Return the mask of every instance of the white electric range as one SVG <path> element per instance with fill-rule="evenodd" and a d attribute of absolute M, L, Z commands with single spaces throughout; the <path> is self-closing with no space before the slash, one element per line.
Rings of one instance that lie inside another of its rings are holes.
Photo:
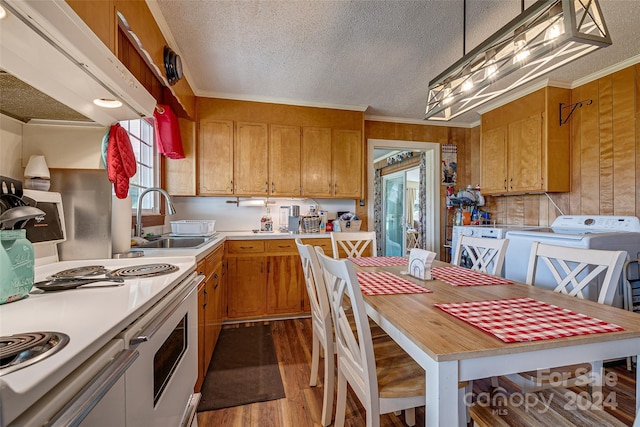
<path fill-rule="evenodd" d="M 195 257 L 150 257 L 69 261 L 56 262 L 50 258 L 51 251 L 42 249 L 43 241 L 35 244 L 37 253 L 47 254 L 48 262 L 35 266 L 35 282 L 42 281 L 64 270 L 83 270 L 82 275 L 89 275 L 95 266 L 107 271 L 92 277 L 125 276 L 123 283 L 104 281 L 69 290 L 44 292 L 35 287 L 27 298 L 0 306 L 0 350 L 7 350 L 5 345 L 15 334 L 22 334 L 17 341 L 27 341 L 43 332 L 54 332 L 41 347 L 53 347 L 42 356 L 13 366 L 23 356 L 31 354 L 32 350 L 20 352 L 9 365 L 0 365 L 0 426 L 43 425 L 123 426 L 148 425 L 192 425 L 199 396 L 192 394 L 197 374 L 197 286 L 203 278 L 195 273 Z M 62 212 L 61 199 L 53 211 Z"/>

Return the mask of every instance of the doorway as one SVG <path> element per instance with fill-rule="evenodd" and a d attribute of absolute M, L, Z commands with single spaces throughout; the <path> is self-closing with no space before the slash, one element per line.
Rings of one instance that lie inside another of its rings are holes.
<path fill-rule="evenodd" d="M 415 167 L 403 170 L 382 176 L 382 205 L 383 209 L 382 234 L 384 238 L 382 242 L 382 256 L 403 256 L 408 255 L 410 249 L 418 247 L 419 211 L 419 195 L 420 191 L 419 178 L 420 167 Z"/>
<path fill-rule="evenodd" d="M 376 201 L 374 187 L 376 172 L 374 165 L 374 149 L 408 150 L 421 153 L 424 157 L 424 174 L 419 173 L 418 181 L 422 181 L 421 188 L 425 189 L 424 196 L 418 204 L 424 214 L 425 221 L 421 225 L 422 242 L 420 247 L 434 252 L 439 253 L 440 233 L 440 175 L 441 171 L 439 167 L 440 161 L 440 143 L 395 140 L 367 139 L 367 155 L 368 163 L 367 167 L 368 197 L 368 204 L 369 230 L 375 230 L 374 223 L 383 221 L 383 217 L 377 218 L 375 206 L 378 201 L 383 205 L 382 200 Z M 377 211 L 381 212 L 381 205 Z M 380 194 L 379 199 L 384 198 Z"/>

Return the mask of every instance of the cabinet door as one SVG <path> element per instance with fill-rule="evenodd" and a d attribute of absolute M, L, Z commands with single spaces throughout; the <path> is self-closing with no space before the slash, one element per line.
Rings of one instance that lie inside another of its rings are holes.
<path fill-rule="evenodd" d="M 270 125 L 269 154 L 269 174 L 270 182 L 269 193 L 274 196 L 300 196 L 300 184 L 301 168 L 300 164 L 301 146 L 301 141 L 300 128 L 297 126 L 292 126 Z"/>
<path fill-rule="evenodd" d="M 260 317 L 266 314 L 266 291 L 265 256 L 257 257 L 229 257 L 227 260 L 227 315 L 229 319 L 238 318 Z"/>
<path fill-rule="evenodd" d="M 302 310 L 302 299 L 303 275 L 300 257 L 295 255 L 284 255 L 280 256 L 271 256 L 267 257 L 268 262 L 267 283 L 267 314 L 287 314 L 300 313 Z"/>
<path fill-rule="evenodd" d="M 234 190 L 235 194 L 240 195 L 267 195 L 268 189 L 268 142 L 267 125 L 259 123 L 247 123 L 239 122 L 237 125 L 235 146 L 234 147 L 234 177 L 235 181 Z"/>
<path fill-rule="evenodd" d="M 302 148 L 301 157 L 302 179 L 302 195 L 309 197 L 329 197 L 332 195 L 331 174 L 331 128 L 317 128 L 305 127 L 302 131 Z"/>
<path fill-rule="evenodd" d="M 542 190 L 542 117 L 539 113 L 526 118 L 509 124 L 508 131 L 508 160 L 509 192 L 534 191 L 538 191 Z"/>
<path fill-rule="evenodd" d="M 481 148 L 481 187 L 483 193 L 488 194 L 505 193 L 507 189 L 507 147 L 506 130 L 503 126 L 482 133 Z"/>
<path fill-rule="evenodd" d="M 205 195 L 227 195 L 233 193 L 233 121 L 202 120 L 200 124 L 199 147 L 199 175 L 200 179 L 199 188 L 199 193 Z"/>
<path fill-rule="evenodd" d="M 210 361 L 221 329 L 222 324 L 221 311 L 220 313 L 221 305 L 220 301 L 222 289 L 220 286 L 221 280 L 221 263 L 218 263 L 213 271 L 209 280 L 209 302 L 207 306 L 206 319 L 205 357 Z"/>
<path fill-rule="evenodd" d="M 362 198 L 362 139 L 360 131 L 348 130 L 334 130 L 332 142 L 332 170 L 333 196 L 340 198 Z"/>

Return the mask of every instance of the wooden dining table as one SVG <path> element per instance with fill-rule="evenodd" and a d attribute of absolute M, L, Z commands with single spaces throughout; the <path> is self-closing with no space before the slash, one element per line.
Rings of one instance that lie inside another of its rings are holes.
<path fill-rule="evenodd" d="M 386 295 L 363 295 L 368 315 L 384 330 L 426 371 L 426 426 L 459 426 L 459 406 L 458 383 L 489 377 L 601 360 L 619 359 L 640 354 L 640 316 L 635 313 L 520 283 L 472 286 L 453 286 L 441 280 L 421 280 L 408 275 L 406 266 L 361 267 L 355 264 L 356 272 L 389 272 L 429 289 L 431 293 L 410 293 Z M 438 308 L 433 304 L 504 299 L 530 298 L 602 320 L 623 327 L 622 331 L 522 342 L 504 342 L 491 334 L 469 324 Z M 640 408 L 640 375 L 636 372 L 636 415 Z M 451 265 L 436 260 L 434 267 Z"/>

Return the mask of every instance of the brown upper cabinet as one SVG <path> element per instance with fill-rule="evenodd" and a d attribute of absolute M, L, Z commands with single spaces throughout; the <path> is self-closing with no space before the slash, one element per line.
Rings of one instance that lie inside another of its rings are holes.
<path fill-rule="evenodd" d="M 301 193 L 300 176 L 301 178 L 301 131 L 299 126 L 277 125 L 270 125 L 269 154 L 269 176 L 270 182 L 269 195 L 276 197 L 299 197 Z"/>
<path fill-rule="evenodd" d="M 198 159 L 199 163 L 199 194 L 206 195 L 229 195 L 233 194 L 233 145 L 234 125 L 232 121 L 222 120 L 201 120 L 200 123 Z"/>
<path fill-rule="evenodd" d="M 360 198 L 362 191 L 362 139 L 360 131 L 309 127 L 302 130 L 302 195 L 308 197 L 345 198 Z"/>
<path fill-rule="evenodd" d="M 362 178 L 362 143 L 360 131 L 281 125 L 202 119 L 200 123 L 199 148 L 199 195 L 224 195 L 290 197 L 361 198 Z"/>
<path fill-rule="evenodd" d="M 546 87 L 482 115 L 481 122 L 481 185 L 483 194 L 514 194 L 570 191 L 570 145 L 569 124 L 560 124 L 559 103 L 570 104 L 570 91 L 566 89 Z"/>
<path fill-rule="evenodd" d="M 325 128 L 305 127 L 302 131 L 302 143 L 301 166 L 304 172 L 302 176 L 302 195 L 308 197 L 330 197 L 332 193 L 332 186 L 331 165 L 332 151 L 331 128 Z"/>
<path fill-rule="evenodd" d="M 268 195 L 269 191 L 268 168 L 268 134 L 267 125 L 262 123 L 251 123 L 237 122 L 236 127 L 234 150 L 234 193 L 237 195 Z"/>
<path fill-rule="evenodd" d="M 334 129 L 332 143 L 332 160 L 333 196 L 339 198 L 362 198 L 363 163 L 362 146 L 362 137 L 360 131 Z"/>

